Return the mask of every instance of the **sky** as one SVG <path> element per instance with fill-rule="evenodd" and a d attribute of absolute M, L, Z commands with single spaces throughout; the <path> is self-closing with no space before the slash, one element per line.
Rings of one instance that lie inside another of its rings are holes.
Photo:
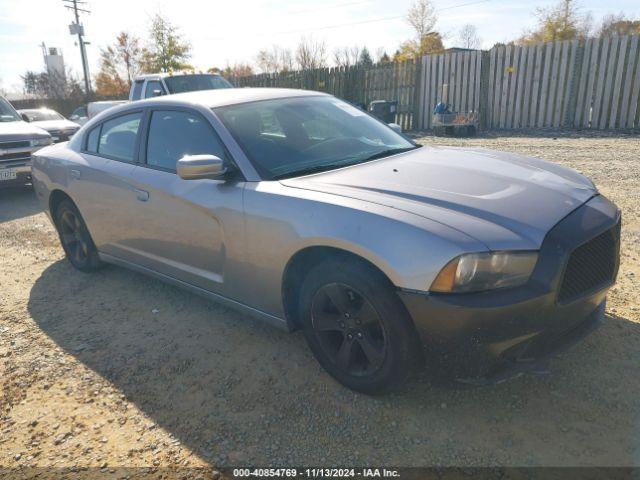
<path fill-rule="evenodd" d="M 255 56 L 260 49 L 276 44 L 293 49 L 303 34 L 326 42 L 330 53 L 337 47 L 357 45 L 367 47 L 373 55 L 381 47 L 391 54 L 401 42 L 411 37 L 412 33 L 404 18 L 412 0 L 246 0 L 242 1 L 186 0 L 87 0 L 83 7 L 92 12 L 81 16 L 81 20 L 85 27 L 90 73 L 97 73 L 100 48 L 112 43 L 119 31 L 129 31 L 144 39 L 150 19 L 155 12 L 160 12 L 176 25 L 192 46 L 191 64 L 202 71 L 214 66 L 222 68 L 228 63 L 245 62 L 255 63 Z M 65 8 L 62 0 L 0 0 L 0 90 L 21 91 L 21 76 L 26 70 L 42 71 L 44 66 L 40 44 L 61 49 L 67 66 L 80 78 L 82 70 L 79 49 L 75 43 L 76 37 L 69 34 L 68 26 L 72 20 L 72 12 Z M 555 4 L 557 0 L 432 0 L 438 15 L 437 30 L 445 34 L 445 47 L 456 46 L 457 33 L 462 25 L 470 23 L 476 26 L 484 48 L 489 48 L 497 42 L 511 40 L 535 25 L 534 9 Z M 640 0 L 583 0 L 579 3 L 585 12 L 592 12 L 596 25 L 605 14 L 624 12 L 629 17 L 640 18 Z"/>

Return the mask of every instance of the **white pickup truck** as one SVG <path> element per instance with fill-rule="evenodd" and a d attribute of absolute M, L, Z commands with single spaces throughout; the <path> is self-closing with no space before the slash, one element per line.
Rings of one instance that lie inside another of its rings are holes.
<path fill-rule="evenodd" d="M 158 73 L 140 75 L 135 78 L 130 90 L 128 101 L 134 101 L 159 96 L 194 91 L 227 88 L 233 88 L 232 84 L 218 74 L 206 73 Z M 92 102 L 84 106 L 78 107 L 71 115 L 69 119 L 82 125 L 94 116 L 109 108 L 126 102 L 124 99 L 115 101 L 108 101 Z"/>
<path fill-rule="evenodd" d="M 133 101 L 158 96 L 194 91 L 227 88 L 233 88 L 232 84 L 218 74 L 204 73 L 160 73 L 156 74 L 147 74 L 136 77 L 132 85 L 129 96 L 129 100 Z"/>

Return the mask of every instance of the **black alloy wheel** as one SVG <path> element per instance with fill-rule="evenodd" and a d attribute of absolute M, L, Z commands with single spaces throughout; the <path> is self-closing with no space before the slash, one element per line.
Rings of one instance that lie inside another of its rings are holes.
<path fill-rule="evenodd" d="M 309 347 L 320 364 L 331 376 L 344 385 L 356 391 L 368 394 L 384 393 L 399 386 L 424 362 L 423 349 L 410 316 L 397 294 L 395 288 L 383 274 L 372 266 L 358 259 L 337 255 L 311 267 L 302 283 L 299 298 L 299 321 Z"/>
<path fill-rule="evenodd" d="M 314 332 L 320 345 L 325 352 L 339 368 L 351 375 L 358 376 L 370 375 L 381 367 L 385 357 L 387 348 L 387 342 L 384 328 L 379 315 L 370 302 L 354 289 L 345 284 L 337 283 L 330 283 L 317 290 L 312 303 L 312 323 Z"/>
<path fill-rule="evenodd" d="M 80 213 L 73 203 L 68 200 L 64 200 L 58 206 L 55 211 L 55 224 L 57 228 L 62 246 L 68 259 L 73 266 L 79 270 L 86 272 L 93 271 L 102 266 L 102 262 L 99 259 L 97 250 L 89 232 Z"/>

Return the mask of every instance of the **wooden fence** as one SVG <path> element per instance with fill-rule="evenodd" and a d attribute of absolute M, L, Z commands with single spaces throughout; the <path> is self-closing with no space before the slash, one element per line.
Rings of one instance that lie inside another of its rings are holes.
<path fill-rule="evenodd" d="M 417 117 L 416 128 L 421 129 L 428 129 L 432 127 L 432 113 L 436 104 L 441 101 L 452 105 L 458 111 L 479 111 L 481 107 L 481 81 L 483 52 L 479 51 L 462 52 L 424 56 L 421 62 L 421 85 L 418 89 L 417 102 Z"/>
<path fill-rule="evenodd" d="M 422 59 L 422 82 L 419 88 L 419 129 L 431 128 L 431 113 L 438 100 L 450 103 L 456 111 L 478 111 L 482 127 L 496 129 L 551 128 L 640 129 L 640 48 L 638 36 L 615 36 L 597 39 L 549 42 L 525 46 L 498 46 L 487 52 L 469 52 L 427 56 Z"/>
<path fill-rule="evenodd" d="M 233 79 L 236 85 L 242 87 L 269 87 L 306 89 L 327 92 L 352 103 L 365 107 L 373 100 L 386 100 L 398 102 L 398 111 L 396 121 L 405 129 L 409 131 L 418 127 L 414 124 L 414 114 L 416 103 L 416 85 L 420 82 L 419 71 L 416 67 L 417 61 L 406 61 L 377 65 L 370 67 L 357 66 L 326 68 L 304 71 L 297 71 L 278 74 L 263 74 Z"/>
<path fill-rule="evenodd" d="M 289 87 L 323 91 L 365 107 L 373 100 L 397 100 L 399 105 L 397 121 L 405 130 L 422 130 L 432 128 L 432 113 L 439 100 L 451 104 L 455 111 L 473 111 L 478 113 L 481 128 L 499 129 L 547 128 L 640 129 L 640 36 L 615 36 L 581 41 L 560 41 L 521 46 L 497 46 L 488 51 L 464 51 L 425 56 L 419 60 L 366 67 L 361 66 L 328 68 L 282 74 L 265 74 L 235 79 L 237 86 Z"/>

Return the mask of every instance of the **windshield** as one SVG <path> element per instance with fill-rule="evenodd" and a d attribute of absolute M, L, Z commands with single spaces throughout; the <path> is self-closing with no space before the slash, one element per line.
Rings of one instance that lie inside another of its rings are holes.
<path fill-rule="evenodd" d="M 26 115 L 30 122 L 40 121 L 57 120 L 61 120 L 65 118 L 60 114 L 52 110 L 41 109 L 35 110 L 21 110 L 20 113 Z"/>
<path fill-rule="evenodd" d="M 323 96 L 311 96 L 261 101 L 216 108 L 216 112 L 264 179 L 270 180 L 291 177 L 353 165 L 419 147 L 356 107 L 333 97 Z"/>
<path fill-rule="evenodd" d="M 21 121 L 22 119 L 13 107 L 4 98 L 0 97 L 0 122 L 4 122 Z"/>
<path fill-rule="evenodd" d="M 191 75 L 182 75 L 170 76 L 163 78 L 168 89 L 171 94 L 194 91 L 228 88 L 234 88 L 229 82 L 219 75 L 205 74 L 195 74 Z"/>

